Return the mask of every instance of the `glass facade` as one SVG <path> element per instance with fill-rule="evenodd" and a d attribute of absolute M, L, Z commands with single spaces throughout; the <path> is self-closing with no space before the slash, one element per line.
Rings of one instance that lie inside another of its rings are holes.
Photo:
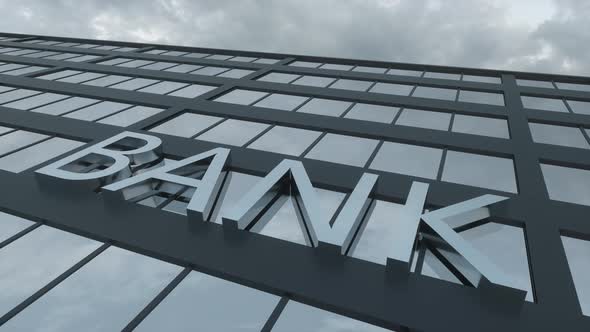
<path fill-rule="evenodd" d="M 590 79 L 580 77 L 223 50 L 22 35 L 0 34 L 0 317 L 0 331 L 452 331 L 534 331 L 567 327 L 567 331 L 590 331 L 590 252 Z"/>

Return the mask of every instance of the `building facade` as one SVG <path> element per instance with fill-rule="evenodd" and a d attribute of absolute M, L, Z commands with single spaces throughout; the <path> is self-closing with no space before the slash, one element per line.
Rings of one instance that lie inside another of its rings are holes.
<path fill-rule="evenodd" d="M 590 331 L 590 79 L 582 77 L 225 50 L 2 33 L 0 43 L 0 331 L 457 331 Z"/>

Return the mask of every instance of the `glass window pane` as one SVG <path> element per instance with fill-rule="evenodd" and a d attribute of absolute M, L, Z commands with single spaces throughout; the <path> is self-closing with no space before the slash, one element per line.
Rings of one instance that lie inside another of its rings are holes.
<path fill-rule="evenodd" d="M 0 212 L 0 243 L 6 240 L 29 227 L 33 225 L 33 222 L 13 215 L 2 212 Z"/>
<path fill-rule="evenodd" d="M 346 90 L 361 91 L 367 91 L 369 88 L 373 83 L 373 82 L 359 80 L 345 79 L 338 79 L 334 84 L 329 87 L 331 88 L 342 89 Z"/>
<path fill-rule="evenodd" d="M 123 82 L 110 86 L 110 88 L 120 89 L 127 90 L 136 90 L 156 83 L 160 81 L 157 80 L 141 78 L 135 78 L 130 80 Z"/>
<path fill-rule="evenodd" d="M 279 317 L 272 330 L 274 332 L 281 332 L 294 331 L 294 326 L 300 331 L 344 332 L 355 332 L 359 331 L 368 332 L 380 332 L 391 331 L 370 324 L 347 317 L 290 300 Z"/>
<path fill-rule="evenodd" d="M 179 51 L 166 51 L 168 52 L 161 53 L 161 55 L 172 56 L 181 56 L 187 54 L 187 52 Z"/>
<path fill-rule="evenodd" d="M 5 134 L 14 130 L 15 129 L 7 127 L 1 126 L 0 127 L 0 135 L 1 135 Z"/>
<path fill-rule="evenodd" d="M 538 143 L 552 144 L 557 145 L 589 149 L 590 145 L 584 136 L 580 128 L 552 125 L 537 123 L 529 123 L 533 140 Z"/>
<path fill-rule="evenodd" d="M 442 180 L 449 182 L 479 187 L 508 192 L 517 193 L 517 189 L 514 166 L 512 159 L 452 151 L 448 150 L 443 170 Z"/>
<path fill-rule="evenodd" d="M 413 86 L 409 85 L 400 84 L 384 83 L 376 83 L 370 90 L 370 92 L 388 94 L 407 96 L 409 95 L 413 88 Z"/>
<path fill-rule="evenodd" d="M 317 67 L 322 64 L 318 62 L 296 61 L 295 61 L 291 63 L 288 65 L 293 66 L 309 68 L 317 68 Z"/>
<path fill-rule="evenodd" d="M 320 132 L 295 128 L 279 126 L 275 126 L 247 147 L 266 151 L 294 156 L 299 156 L 320 136 Z"/>
<path fill-rule="evenodd" d="M 257 59 L 258 58 L 253 57 L 241 56 L 237 56 L 232 58 L 231 57 L 230 61 L 245 62 L 251 62 Z"/>
<path fill-rule="evenodd" d="M 60 155 L 82 146 L 84 143 L 67 139 L 55 137 L 6 156 L 0 159 L 0 169 L 16 173 L 21 172 L 45 162 Z"/>
<path fill-rule="evenodd" d="M 352 108 L 345 116 L 345 118 L 386 123 L 391 123 L 399 111 L 399 107 L 394 107 L 378 105 L 371 104 L 357 103 Z"/>
<path fill-rule="evenodd" d="M 167 71 L 181 73 L 186 73 L 191 72 L 198 69 L 204 67 L 199 65 L 185 64 L 180 64 L 180 65 L 166 69 L 164 70 Z"/>
<path fill-rule="evenodd" d="M 13 76 L 24 75 L 30 73 L 36 72 L 42 70 L 47 69 L 47 67 L 35 66 L 31 66 L 29 67 L 23 68 L 5 72 L 1 73 L 4 75 L 9 75 Z"/>
<path fill-rule="evenodd" d="M 279 61 L 278 59 L 260 58 L 256 60 L 255 59 L 254 63 L 265 64 L 273 64 L 278 62 Z"/>
<path fill-rule="evenodd" d="M 313 98 L 296 111 L 298 112 L 314 114 L 339 117 L 350 107 L 352 103 L 343 101 L 326 99 L 317 98 Z"/>
<path fill-rule="evenodd" d="M 18 64 L 4 64 L 0 65 L 0 72 L 6 72 L 12 70 L 21 68 L 25 68 L 27 67 L 26 65 Z"/>
<path fill-rule="evenodd" d="M 495 93 L 491 93 L 475 91 L 466 90 L 462 90 L 459 92 L 459 96 L 458 100 L 462 102 L 467 102 L 487 104 L 493 105 L 504 106 L 504 99 L 503 94 Z"/>
<path fill-rule="evenodd" d="M 70 276 L 5 324 L 4 328 L 22 331 L 38 331 L 43 330 L 50 326 L 59 331 L 85 331 L 90 326 L 97 331 L 117 331 L 122 329 L 181 271 L 180 267 L 114 247 L 110 247 Z"/>
<path fill-rule="evenodd" d="M 517 79 L 517 84 L 520 86 L 534 87 L 547 88 L 554 89 L 552 82 L 548 81 L 531 80 L 521 79 Z"/>
<path fill-rule="evenodd" d="M 130 104 L 119 103 L 115 102 L 105 101 L 97 104 L 92 105 L 71 113 L 64 115 L 65 117 L 83 120 L 89 121 L 93 121 L 102 118 L 131 106 Z"/>
<path fill-rule="evenodd" d="M 460 78 L 460 74 L 449 73 L 433 72 L 426 72 L 424 75 L 425 78 L 435 78 L 440 79 L 459 80 Z"/>
<path fill-rule="evenodd" d="M 570 271 L 574 284 L 581 310 L 584 315 L 590 316 L 590 266 L 588 263 L 588 257 L 590 257 L 590 241 L 573 238 L 571 237 L 561 236 Z"/>
<path fill-rule="evenodd" d="M 197 325 L 200 330 L 207 331 L 260 331 L 279 301 L 280 297 L 218 278 L 207 275 L 199 272 L 193 271 L 157 306 L 135 330 L 139 332 L 182 331 L 192 331 Z"/>
<path fill-rule="evenodd" d="M 79 56 L 79 54 L 71 53 L 61 53 L 63 54 L 59 54 L 51 56 L 46 57 L 45 59 L 58 60 L 65 60 Z"/>
<path fill-rule="evenodd" d="M 221 102 L 237 104 L 245 105 L 249 105 L 267 95 L 268 93 L 264 92 L 247 90 L 239 89 L 235 89 L 215 99 L 214 101 Z"/>
<path fill-rule="evenodd" d="M 3 290 L 0 300 L 0 316 L 5 314 L 54 279 L 95 250 L 100 246 L 98 242 L 46 226 L 41 226 L 13 242 L 0 250 L 0 280 Z M 6 329 L 6 325 L 2 325 L 3 329 Z"/>
<path fill-rule="evenodd" d="M 368 73 L 372 73 L 383 74 L 388 69 L 384 68 L 373 67 L 361 66 L 356 66 L 356 67 L 352 69 L 352 71 Z"/>
<path fill-rule="evenodd" d="M 8 91 L 14 90 L 16 88 L 4 86 L 0 86 L 0 94 Z"/>
<path fill-rule="evenodd" d="M 296 108 L 306 101 L 309 98 L 300 96 L 274 93 L 261 100 L 252 106 L 270 108 L 290 111 Z"/>
<path fill-rule="evenodd" d="M 221 73 L 229 70 L 229 68 L 219 67 L 208 66 L 191 72 L 191 74 L 205 75 L 210 76 L 214 76 Z"/>
<path fill-rule="evenodd" d="M 222 118 L 213 116 L 189 113 L 183 113 L 183 114 L 165 122 L 149 130 L 150 131 L 171 135 L 185 137 L 191 137 L 197 134 L 222 120 Z"/>
<path fill-rule="evenodd" d="M 128 76 L 114 75 L 108 75 L 103 77 L 96 79 L 84 82 L 82 84 L 93 86 L 97 86 L 104 87 L 132 79 L 133 78 Z"/>
<path fill-rule="evenodd" d="M 138 59 L 139 60 L 133 60 L 131 61 L 118 64 L 117 66 L 122 67 L 131 68 L 135 68 L 147 65 L 153 63 L 153 61 L 146 60 L 142 60 Z"/>
<path fill-rule="evenodd" d="M 39 91 L 30 90 L 24 89 L 16 89 L 18 90 L 14 90 L 0 94 L 0 104 L 2 104 L 19 99 L 28 97 L 42 93 Z"/>
<path fill-rule="evenodd" d="M 463 75 L 462 80 L 465 81 L 477 82 L 484 83 L 501 84 L 501 78 L 499 77 L 482 76 L 472 75 Z"/>
<path fill-rule="evenodd" d="M 442 149 L 391 142 L 385 142 L 379 150 L 369 167 L 372 169 L 402 174 L 432 179 L 436 179 L 442 154 Z"/>
<path fill-rule="evenodd" d="M 253 70 L 237 69 L 232 69 L 230 70 L 222 73 L 218 75 L 218 77 L 237 78 L 235 79 L 241 78 L 254 72 Z"/>
<path fill-rule="evenodd" d="M 376 200 L 374 207 L 369 217 L 365 219 L 352 244 L 349 253 L 350 256 L 378 264 L 385 265 L 392 248 L 391 240 L 397 238 L 396 234 L 400 232 L 399 225 L 395 222 L 405 217 L 404 205 L 380 200 Z"/>
<path fill-rule="evenodd" d="M 574 113 L 590 115 L 590 102 L 579 101 L 567 100 L 567 102 L 571 108 Z"/>
<path fill-rule="evenodd" d="M 457 90 L 452 89 L 438 88 L 428 87 L 422 86 L 418 86 L 412 95 L 413 97 L 430 98 L 437 99 L 454 101 L 456 96 Z"/>
<path fill-rule="evenodd" d="M 163 81 L 136 91 L 140 92 L 160 94 L 166 94 L 179 89 L 188 85 L 188 84 L 184 83 L 168 81 Z"/>
<path fill-rule="evenodd" d="M 59 115 L 99 102 L 99 100 L 87 98 L 79 97 L 73 97 L 31 110 L 34 112 L 55 115 Z"/>
<path fill-rule="evenodd" d="M 411 70 L 397 69 L 392 69 L 388 70 L 387 74 L 393 75 L 410 76 L 418 77 L 422 75 L 422 71 Z"/>
<path fill-rule="evenodd" d="M 202 140 L 226 144 L 238 146 L 242 146 L 248 142 L 270 126 L 267 124 L 240 120 L 228 119 L 197 137 L 197 139 Z"/>
<path fill-rule="evenodd" d="M 509 139 L 509 131 L 507 121 L 503 119 L 499 119 L 482 117 L 456 114 L 453 121 L 452 130 L 454 132 L 495 137 Z"/>
<path fill-rule="evenodd" d="M 525 108 L 536 109 L 551 111 L 559 112 L 563 112 L 567 113 L 568 111 L 565 105 L 561 99 L 544 98 L 538 97 L 525 96 L 521 96 L 522 103 Z"/>
<path fill-rule="evenodd" d="M 541 164 L 541 168 L 548 193 L 550 199 L 560 201 L 590 206 L 590 171 L 588 170 L 545 164 Z"/>
<path fill-rule="evenodd" d="M 257 79 L 259 81 L 271 82 L 280 83 L 289 83 L 300 77 L 300 75 L 292 74 L 280 73 L 276 72 L 272 72 L 262 77 Z"/>
<path fill-rule="evenodd" d="M 559 89 L 566 89 L 580 91 L 585 91 L 590 92 L 590 85 L 586 84 L 565 83 L 564 83 L 557 82 L 555 83 Z"/>
<path fill-rule="evenodd" d="M 68 58 L 67 61 L 77 62 L 81 62 L 94 60 L 100 58 L 100 56 L 90 55 L 84 55 L 82 56 L 75 57 L 71 58 Z"/>
<path fill-rule="evenodd" d="M 202 58 L 210 54 L 200 53 L 189 53 L 182 56 L 188 57 L 195 58 Z"/>
<path fill-rule="evenodd" d="M 113 59 L 99 62 L 96 64 L 105 65 L 110 65 L 110 66 L 114 65 L 118 65 L 123 63 L 126 62 L 132 61 L 134 59 L 126 58 L 117 58 Z"/>
<path fill-rule="evenodd" d="M 351 70 L 354 66 L 350 65 L 336 64 L 325 64 L 320 67 L 322 69 L 341 70 L 347 71 Z"/>
<path fill-rule="evenodd" d="M 447 131 L 449 128 L 451 117 L 451 113 L 437 112 L 428 111 L 413 109 L 403 109 L 401 115 L 397 120 L 395 124 L 400 125 L 416 127 L 439 130 Z"/>
<path fill-rule="evenodd" d="M 193 84 L 179 90 L 177 90 L 167 95 L 188 98 L 194 98 L 204 94 L 212 90 L 216 89 L 216 87 L 214 86 L 201 85 L 197 84 Z"/>
<path fill-rule="evenodd" d="M 27 110 L 44 105 L 60 100 L 70 97 L 66 95 L 57 94 L 53 93 L 45 93 L 24 99 L 23 99 L 3 105 L 5 107 L 14 108 L 16 109 Z"/>
<path fill-rule="evenodd" d="M 214 54 L 207 57 L 206 58 L 206 59 L 223 60 L 227 60 L 233 56 L 227 55 L 218 54 Z"/>
<path fill-rule="evenodd" d="M 79 83 L 95 79 L 106 75 L 104 74 L 88 72 L 84 72 L 79 74 L 70 76 L 56 80 L 59 82 L 75 83 Z"/>
<path fill-rule="evenodd" d="M 136 106 L 124 111 L 105 118 L 97 122 L 101 123 L 125 127 L 140 121 L 146 119 L 163 111 L 162 109 L 150 107 L 142 106 Z"/>
<path fill-rule="evenodd" d="M 319 141 L 305 157 L 308 158 L 360 167 L 365 165 L 379 142 L 378 140 L 362 138 L 328 133 Z"/>
<path fill-rule="evenodd" d="M 4 155 L 6 154 L 42 140 L 48 138 L 48 136 L 41 134 L 22 130 L 18 130 L 13 132 L 0 136 L 0 155 Z"/>
<path fill-rule="evenodd" d="M 309 86 L 320 87 L 326 87 L 332 83 L 335 79 L 327 77 L 313 76 L 302 76 L 302 77 L 291 83 L 293 84 Z"/>
<path fill-rule="evenodd" d="M 73 75 L 81 73 L 80 71 L 74 70 L 63 70 L 53 73 L 39 76 L 35 77 L 39 79 L 53 80 Z"/>
<path fill-rule="evenodd" d="M 157 70 L 161 70 L 169 68 L 174 66 L 178 64 L 177 63 L 165 62 L 156 62 L 142 67 L 139 69 Z"/>

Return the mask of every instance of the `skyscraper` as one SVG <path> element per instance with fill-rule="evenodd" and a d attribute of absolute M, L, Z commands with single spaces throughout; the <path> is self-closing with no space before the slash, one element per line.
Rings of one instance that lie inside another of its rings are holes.
<path fill-rule="evenodd" d="M 581 77 L 332 58 L 12 34 L 0 35 L 0 301 L 0 331 L 239 331 L 590 331 L 590 79 Z"/>

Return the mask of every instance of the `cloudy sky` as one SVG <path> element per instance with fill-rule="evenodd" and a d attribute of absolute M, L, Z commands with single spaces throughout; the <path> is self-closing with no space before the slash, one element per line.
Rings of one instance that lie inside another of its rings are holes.
<path fill-rule="evenodd" d="M 94 0 L 90 1 L 74 0 L 0 0 L 0 9 L 4 14 L 0 26 L 0 31 L 209 47 L 370 59 L 390 61 L 547 72 L 590 76 L 590 0 L 452 0 L 282 0 L 278 1 L 232 0 L 185 1 L 181 0 Z"/>

